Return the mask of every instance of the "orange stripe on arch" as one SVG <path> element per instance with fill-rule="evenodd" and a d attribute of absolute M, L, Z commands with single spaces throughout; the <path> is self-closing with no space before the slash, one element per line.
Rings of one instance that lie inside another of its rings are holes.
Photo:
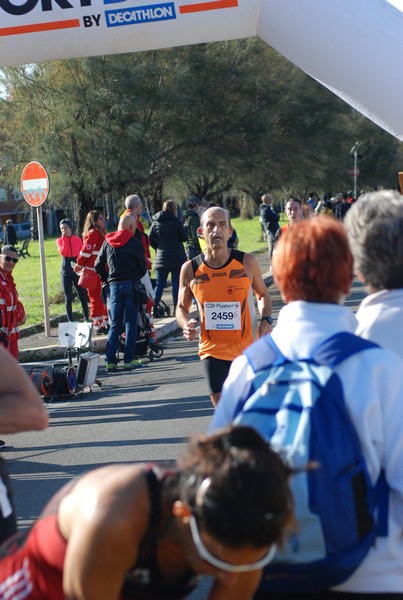
<path fill-rule="evenodd" d="M 68 20 L 52 22 L 33 24 L 4 28 L 0 28 L 0 36 L 17 35 L 36 32 L 56 30 L 73 28 L 81 26 L 79 19 L 71 19 L 73 20 Z"/>
<path fill-rule="evenodd" d="M 209 0 L 211 1 L 203 2 L 187 6 L 180 6 L 179 10 L 181 14 L 206 11 L 211 10 L 238 7 L 238 0 Z"/>

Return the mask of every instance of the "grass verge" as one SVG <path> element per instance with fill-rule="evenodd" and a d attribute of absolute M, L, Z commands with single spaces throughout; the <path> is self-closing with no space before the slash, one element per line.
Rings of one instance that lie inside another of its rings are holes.
<path fill-rule="evenodd" d="M 24 306 L 27 313 L 27 321 L 26 326 L 33 325 L 44 321 L 44 308 L 42 276 L 39 241 L 31 241 L 29 247 L 30 257 L 20 260 L 13 271 L 20 299 Z M 50 318 L 65 314 L 64 298 L 60 278 L 61 259 L 56 246 L 56 237 L 48 237 L 44 243 L 44 250 L 48 305 Z M 232 225 L 236 229 L 239 240 L 239 249 L 246 252 L 256 251 L 261 252 L 265 251 L 267 247 L 266 243 L 262 238 L 261 227 L 257 216 L 251 220 L 245 220 L 238 218 L 232 219 Z M 81 310 L 81 306 L 75 299 L 73 303 L 73 310 Z"/>

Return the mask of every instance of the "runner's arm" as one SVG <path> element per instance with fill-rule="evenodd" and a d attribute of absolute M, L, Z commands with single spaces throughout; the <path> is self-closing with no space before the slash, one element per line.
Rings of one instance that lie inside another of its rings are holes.
<path fill-rule="evenodd" d="M 24 370 L 20 367 L 15 359 L 5 350 L 0 345 L 0 433 L 5 434 L 25 431 L 42 430 L 46 428 L 48 424 L 48 413 L 41 397 L 29 379 Z"/>
<path fill-rule="evenodd" d="M 256 258 L 251 254 L 245 254 L 244 261 L 244 265 L 246 272 L 252 283 L 252 288 L 256 295 L 258 308 L 261 317 L 270 317 L 272 313 L 272 304 L 270 295 L 265 284 Z M 268 322 L 263 320 L 259 325 L 259 337 L 271 332 L 272 328 Z"/>
<path fill-rule="evenodd" d="M 189 341 L 195 340 L 199 333 L 195 328 L 198 320 L 190 318 L 190 310 L 193 298 L 193 295 L 190 286 L 191 281 L 194 277 L 193 269 L 191 261 L 187 261 L 182 266 L 180 274 L 180 281 L 178 298 L 178 302 L 176 310 L 176 318 L 178 325 L 182 328 L 184 337 Z"/>

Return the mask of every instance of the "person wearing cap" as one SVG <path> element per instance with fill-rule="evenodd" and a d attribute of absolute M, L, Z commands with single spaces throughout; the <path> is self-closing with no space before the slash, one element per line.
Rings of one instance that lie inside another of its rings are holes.
<path fill-rule="evenodd" d="M 0 344 L 4 346 L 12 356 L 18 360 L 18 342 L 20 335 L 18 327 L 26 322 L 26 315 L 24 307 L 18 298 L 18 294 L 12 273 L 19 260 L 17 251 L 15 247 L 11 245 L 5 245 L 1 248 L 0 261 Z"/>
<path fill-rule="evenodd" d="M 82 240 L 79 236 L 73 235 L 73 225 L 71 220 L 67 219 L 62 219 L 59 225 L 62 236 L 56 240 L 58 250 L 62 257 L 61 274 L 61 281 L 64 294 L 66 311 L 68 321 L 74 321 L 72 306 L 73 294 L 73 285 L 81 304 L 85 321 L 89 321 L 89 314 L 87 290 L 78 285 L 79 275 L 73 271 L 73 266 L 76 262 L 82 246 Z"/>
<path fill-rule="evenodd" d="M 198 212 L 198 198 L 193 195 L 188 197 L 187 202 L 187 209 L 184 216 L 184 225 L 187 236 L 187 242 L 186 247 L 188 260 L 193 258 L 202 252 L 199 240 L 198 229 L 200 226 L 200 218 Z"/>

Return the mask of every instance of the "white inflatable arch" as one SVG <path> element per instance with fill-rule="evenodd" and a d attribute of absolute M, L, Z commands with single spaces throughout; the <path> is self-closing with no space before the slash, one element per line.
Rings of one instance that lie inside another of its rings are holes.
<path fill-rule="evenodd" d="M 130 52 L 258 36 L 303 70 L 397 138 L 403 141 L 403 0 L 0 0 L 0 66 L 42 62 L 47 60 Z"/>

